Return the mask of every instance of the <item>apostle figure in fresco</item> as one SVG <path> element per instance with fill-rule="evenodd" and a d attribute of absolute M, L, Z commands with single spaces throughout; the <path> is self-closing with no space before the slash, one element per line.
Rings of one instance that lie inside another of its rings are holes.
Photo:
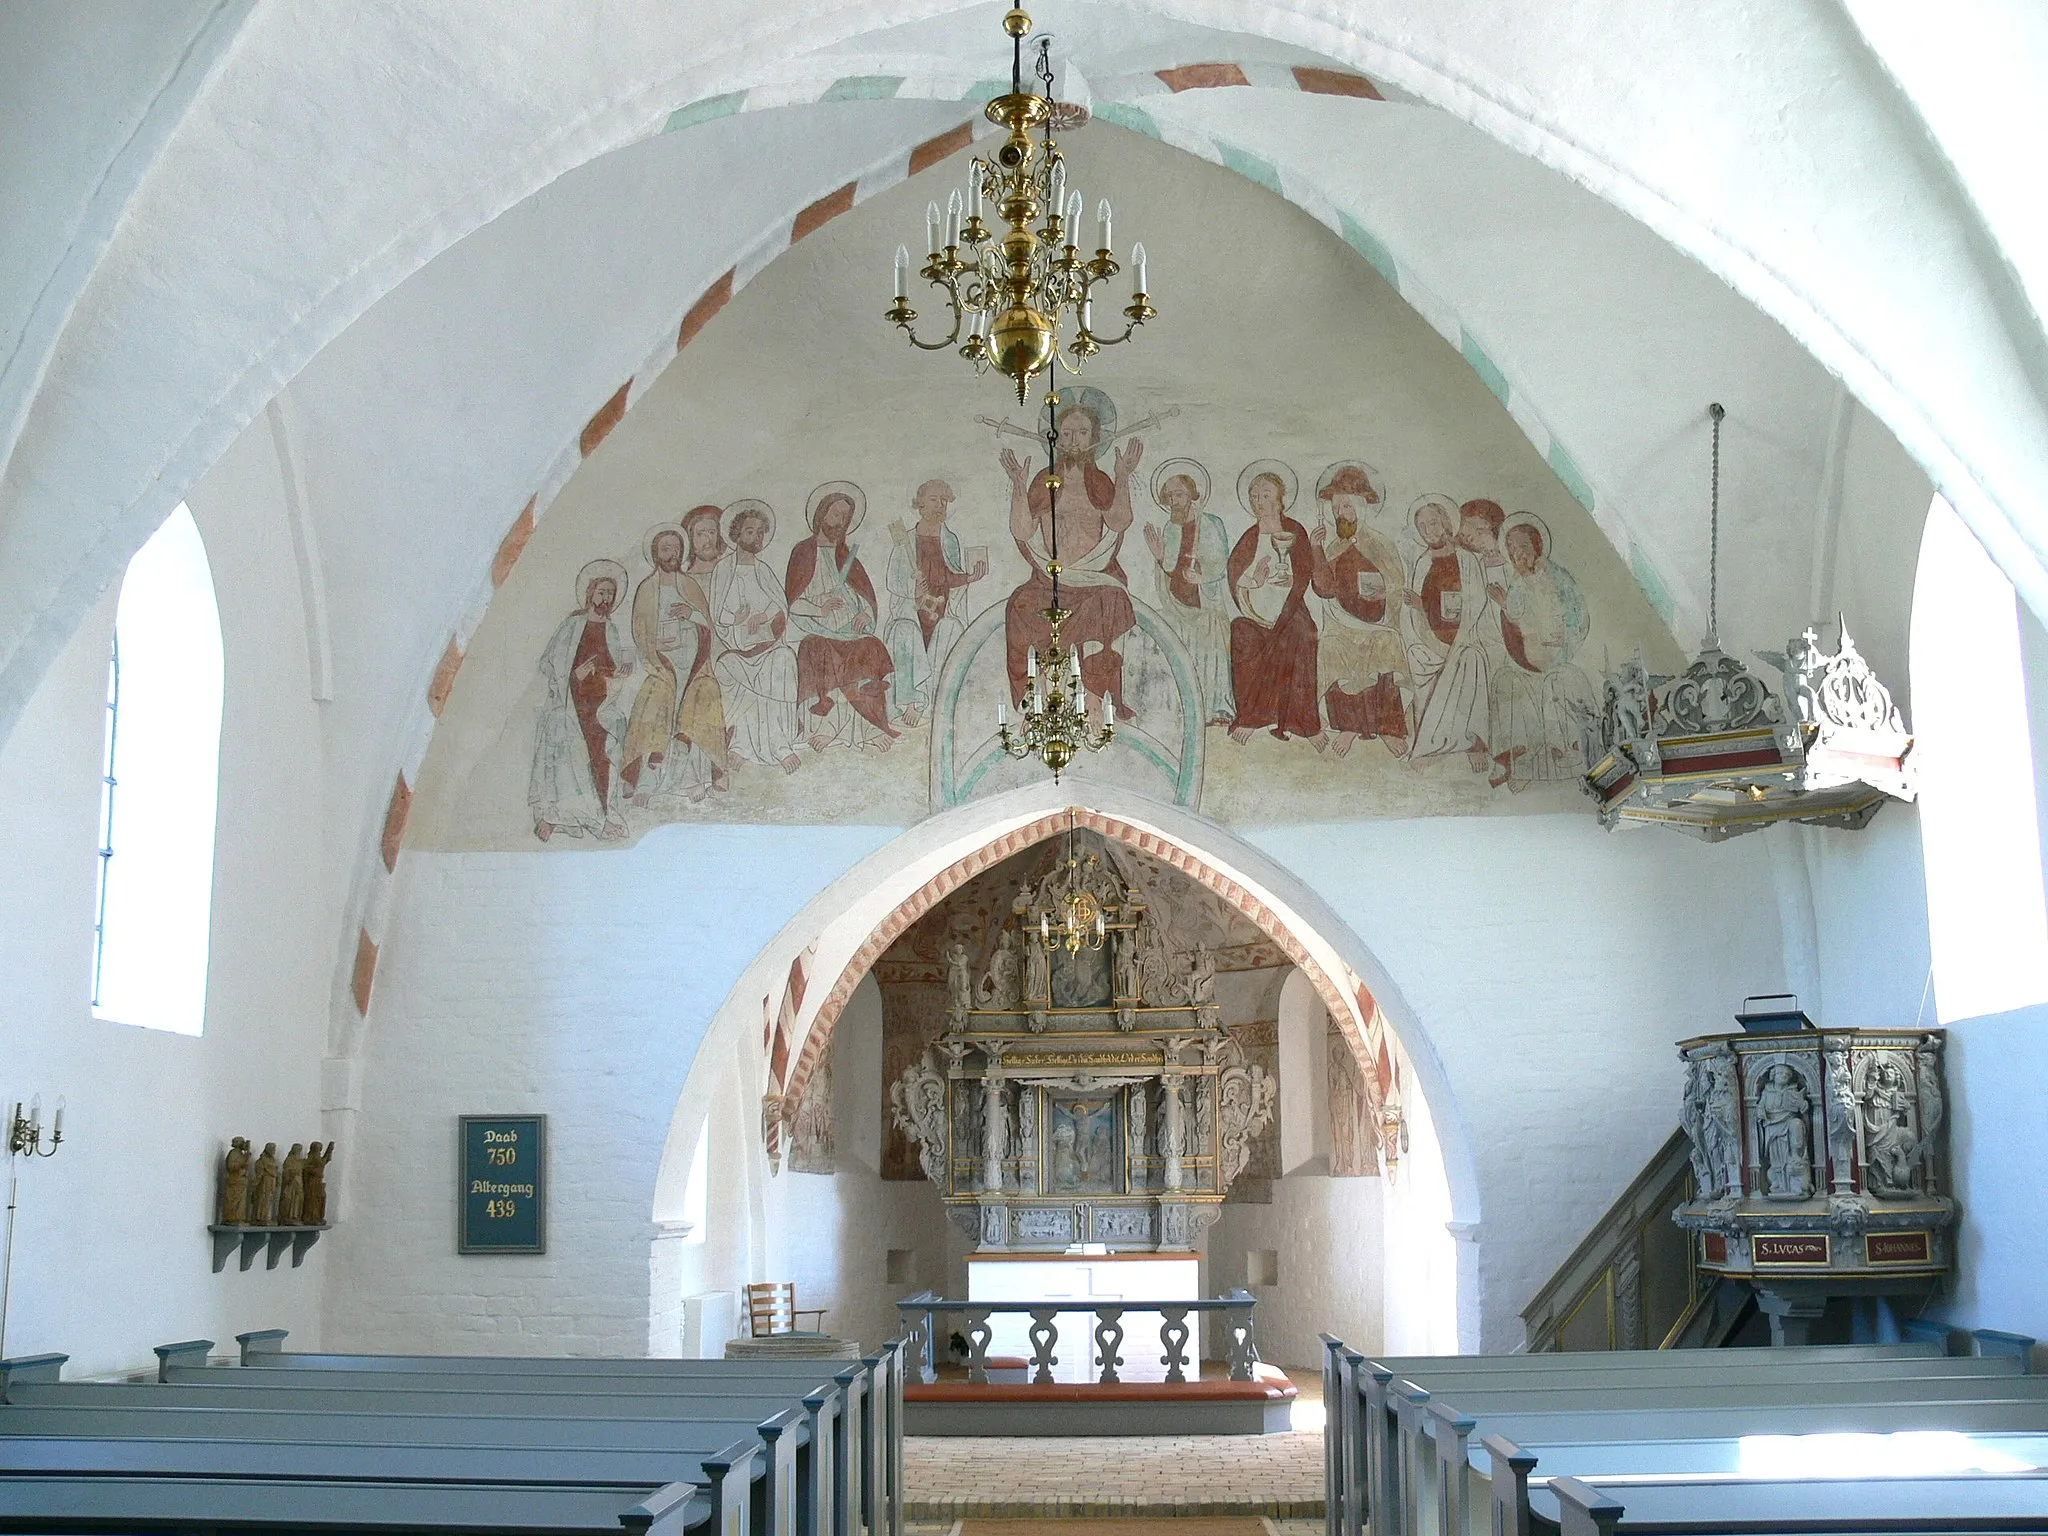
<path fill-rule="evenodd" d="M 1317 629 L 1305 606 L 1313 578 L 1313 552 L 1305 528 L 1285 512 L 1295 497 L 1293 470 L 1271 459 L 1250 464 L 1240 477 L 1241 496 L 1256 521 L 1238 540 L 1228 560 L 1227 577 L 1240 615 L 1231 625 L 1232 678 L 1236 709 L 1230 737 L 1241 745 L 1258 729 L 1268 728 L 1279 741 L 1296 734 L 1321 744 L 1324 738 L 1317 696 Z"/>
<path fill-rule="evenodd" d="M 1404 597 L 1412 615 L 1409 652 L 1417 699 L 1417 720 L 1410 760 L 1419 761 L 1458 752 L 1464 752 L 1475 772 L 1491 771 L 1489 641 L 1498 645 L 1498 604 L 1505 596 L 1497 536 L 1506 514 L 1491 500 L 1472 500 L 1453 511 L 1445 497 L 1424 496 L 1413 508 L 1414 527 L 1425 548 L 1416 562 L 1411 591 Z"/>
<path fill-rule="evenodd" d="M 1144 535 L 1158 571 L 1158 607 L 1192 656 L 1204 723 L 1229 725 L 1237 711 L 1230 673 L 1229 539 L 1221 519 L 1205 510 L 1211 492 L 1208 471 L 1194 459 L 1169 459 L 1155 473 L 1152 486 L 1154 500 L 1168 516 L 1164 528 L 1147 524 Z"/>
<path fill-rule="evenodd" d="M 625 837 L 627 828 L 614 807 L 612 765 L 625 723 L 612 698 L 614 686 L 633 672 L 626 641 L 614 614 L 628 581 L 624 567 L 614 560 L 600 559 L 585 564 L 576 580 L 577 607 L 557 628 L 538 665 L 548 693 L 540 715 L 527 795 L 537 837 L 547 842 L 556 832 L 614 840 Z"/>
<path fill-rule="evenodd" d="M 933 705 L 931 691 L 940 663 L 964 630 L 963 620 L 954 610 L 954 593 L 987 575 L 987 560 L 966 561 L 957 535 L 946 523 L 956 492 L 944 479 L 929 479 L 917 487 L 911 502 L 917 517 L 913 529 L 894 523 L 886 582 L 894 600 L 886 640 L 894 666 L 894 701 L 903 725 L 914 728 Z"/>
<path fill-rule="evenodd" d="M 682 706 L 688 687 L 709 671 L 712 637 L 709 604 L 700 584 L 683 569 L 686 556 L 685 536 L 679 527 L 663 525 L 649 535 L 646 552 L 652 570 L 635 588 L 631 609 L 631 630 L 642 678 L 625 733 L 620 772 L 621 792 L 645 808 L 656 794 L 700 800 L 710 793 L 715 778 L 723 779 L 724 743 L 721 723 L 707 753 L 682 718 Z"/>
<path fill-rule="evenodd" d="M 1505 657 L 1494 670 L 1491 712 L 1495 768 L 1490 782 L 1520 790 L 1532 782 L 1569 779 L 1579 772 L 1576 723 L 1581 713 L 1597 707 L 1593 685 L 1572 660 L 1590 630 L 1590 617 L 1572 574 L 1549 558 L 1550 538 L 1546 525 L 1533 514 L 1520 511 L 1506 521 L 1501 539 L 1509 567 L 1500 621 Z"/>
<path fill-rule="evenodd" d="M 1055 411 L 1059 489 L 1056 503 L 1061 561 L 1061 599 L 1071 615 L 1063 627 L 1062 642 L 1080 651 L 1083 687 L 1129 720 L 1136 715 L 1123 696 L 1123 658 L 1115 643 L 1137 623 L 1125 573 L 1118 560 L 1122 539 L 1133 520 L 1129 481 L 1144 451 L 1137 438 L 1116 454 L 1111 472 L 1102 471 L 1097 462 L 1103 442 L 1114 433 L 1115 408 L 1103 392 L 1082 385 L 1061 389 Z M 1012 485 L 1010 532 L 1031 570 L 1027 580 L 1012 592 L 1006 607 L 1006 660 L 1012 702 L 1021 702 L 1025 692 L 1028 654 L 1049 641 L 1050 628 L 1043 615 L 1052 600 L 1048 564 L 1054 500 L 1045 469 L 1034 471 L 1007 448 L 999 457 Z"/>
<path fill-rule="evenodd" d="M 710 592 L 714 633 L 720 649 L 714 663 L 725 717 L 729 751 L 737 760 L 779 766 L 791 774 L 799 767 L 798 672 L 796 653 L 786 640 L 790 620 L 783 588 L 762 556 L 773 534 L 773 513 L 764 503 L 750 498 L 729 508 L 726 535 L 731 547 L 714 568 Z"/>
<path fill-rule="evenodd" d="M 1318 693 L 1334 736 L 1334 751 L 1342 757 L 1359 738 L 1381 738 L 1396 756 L 1405 756 L 1409 732 L 1402 691 L 1408 677 L 1406 648 L 1396 627 L 1406 591 L 1401 554 L 1367 519 L 1384 504 L 1384 493 L 1370 466 L 1347 462 L 1327 469 L 1317 495 L 1335 523 L 1334 537 L 1320 513 L 1313 538 L 1314 590 L 1323 601 L 1318 661 Z"/>
<path fill-rule="evenodd" d="M 888 720 L 888 689 L 893 667 L 888 648 L 879 637 L 879 607 L 872 581 L 849 541 L 865 513 L 865 494 L 850 482 L 832 481 L 813 490 L 805 512 L 812 536 L 794 548 L 787 563 L 784 593 L 792 626 L 800 636 L 797 653 L 797 695 L 813 752 L 821 752 L 836 740 L 884 751 L 899 735 Z"/>

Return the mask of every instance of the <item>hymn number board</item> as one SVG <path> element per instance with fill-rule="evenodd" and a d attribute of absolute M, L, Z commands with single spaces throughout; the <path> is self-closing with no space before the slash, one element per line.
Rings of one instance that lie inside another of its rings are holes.
<path fill-rule="evenodd" d="M 546 1198 L 545 1115 L 501 1116 L 461 1115 L 458 1252 L 464 1254 L 540 1254 L 546 1251 L 545 1208 Z"/>

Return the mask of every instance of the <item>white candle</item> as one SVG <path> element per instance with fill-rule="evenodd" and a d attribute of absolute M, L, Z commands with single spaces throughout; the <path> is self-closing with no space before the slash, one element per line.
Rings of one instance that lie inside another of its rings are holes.
<path fill-rule="evenodd" d="M 959 234 L 962 218 L 962 198 L 957 188 L 949 193 L 946 220 L 946 245 L 958 247 L 959 243 Z"/>
<path fill-rule="evenodd" d="M 1067 213 L 1068 243 L 1079 244 L 1079 228 L 1085 203 L 1082 194 L 1077 190 L 1069 193 L 1067 201 Z"/>
<path fill-rule="evenodd" d="M 1141 241 L 1132 247 L 1132 264 L 1134 271 L 1134 293 L 1141 294 L 1148 292 L 1147 285 L 1147 259 L 1144 246 Z"/>
<path fill-rule="evenodd" d="M 901 300 L 907 297 L 910 258 L 906 246 L 898 245 L 894 257 L 894 294 L 897 299 Z"/>
<path fill-rule="evenodd" d="M 1008 729 L 1007 702 L 999 698 L 997 708 L 997 718 L 999 729 Z"/>
<path fill-rule="evenodd" d="M 61 1141 L 62 1137 L 64 1115 L 66 1104 L 64 1097 L 60 1096 L 56 1109 L 53 1124 L 53 1141 Z"/>
<path fill-rule="evenodd" d="M 928 240 L 928 252 L 934 256 L 940 251 L 941 223 L 941 214 L 937 202 L 928 202 L 927 218 Z"/>
<path fill-rule="evenodd" d="M 1092 330 L 1092 299 L 1084 298 L 1081 305 L 1080 314 L 1080 325 L 1083 330 Z"/>
<path fill-rule="evenodd" d="M 1037 656 L 1035 647 L 1027 651 L 1027 677 L 1035 680 L 1037 676 Z"/>
<path fill-rule="evenodd" d="M 1053 165 L 1050 184 L 1050 214 L 1054 217 L 1060 216 L 1063 210 L 1065 200 L 1066 172 L 1064 161 L 1060 160 Z"/>
<path fill-rule="evenodd" d="M 1097 249 L 1106 251 L 1113 248 L 1112 223 L 1112 208 L 1108 199 L 1104 198 L 1099 203 L 1097 211 Z"/>
<path fill-rule="evenodd" d="M 982 210 L 983 186 L 983 163 L 978 157 L 970 161 L 968 204 L 968 212 L 971 217 L 979 218 Z"/>

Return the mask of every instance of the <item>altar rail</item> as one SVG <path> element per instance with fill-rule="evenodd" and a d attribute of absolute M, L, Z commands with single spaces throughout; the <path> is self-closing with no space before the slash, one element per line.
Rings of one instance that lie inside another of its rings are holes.
<path fill-rule="evenodd" d="M 1060 1314 L 1094 1313 L 1093 1346 L 1102 1363 L 1097 1382 L 1106 1385 L 1123 1381 L 1117 1370 L 1126 1331 L 1120 1319 L 1127 1313 L 1158 1313 L 1161 1317 L 1159 1335 L 1168 1384 L 1188 1381 L 1190 1313 L 1222 1313 L 1229 1378 L 1234 1381 L 1253 1381 L 1258 1358 L 1254 1334 L 1256 1298 L 1241 1287 L 1217 1298 L 1176 1301 L 1131 1300 L 1090 1304 L 1082 1299 L 1012 1302 L 947 1300 L 927 1290 L 897 1303 L 916 1381 L 936 1382 L 938 1323 L 940 1316 L 965 1318 L 970 1383 L 986 1384 L 993 1314 L 1028 1314 L 1033 1321 L 1030 1329 L 1032 1384 L 1052 1384 Z"/>

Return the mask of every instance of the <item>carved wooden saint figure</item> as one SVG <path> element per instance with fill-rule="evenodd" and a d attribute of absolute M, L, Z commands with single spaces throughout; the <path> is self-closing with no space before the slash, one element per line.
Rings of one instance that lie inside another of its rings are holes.
<path fill-rule="evenodd" d="M 305 1162 L 303 1145 L 293 1142 L 283 1162 L 279 1181 L 276 1225 L 302 1225 L 303 1217 L 303 1186 Z"/>
<path fill-rule="evenodd" d="M 1882 1196 L 1905 1196 L 1915 1193 L 1915 1167 L 1918 1138 L 1913 1127 L 1913 1090 L 1902 1066 L 1889 1054 L 1878 1056 L 1866 1075 L 1863 1104 L 1866 1185 L 1871 1193 Z"/>
<path fill-rule="evenodd" d="M 325 1225 L 327 1218 L 326 1168 L 333 1156 L 337 1144 L 314 1141 L 309 1147 L 304 1167 L 303 1186 L 303 1222 L 307 1225 Z"/>
<path fill-rule="evenodd" d="M 248 1224 L 262 1226 L 273 1224 L 279 1176 L 279 1168 L 276 1143 L 266 1143 L 262 1152 L 253 1165 Z"/>
<path fill-rule="evenodd" d="M 251 1161 L 250 1143 L 246 1137 L 234 1137 L 223 1159 L 220 1184 L 218 1220 L 220 1225 L 245 1225 L 249 1220 L 249 1172 Z"/>

